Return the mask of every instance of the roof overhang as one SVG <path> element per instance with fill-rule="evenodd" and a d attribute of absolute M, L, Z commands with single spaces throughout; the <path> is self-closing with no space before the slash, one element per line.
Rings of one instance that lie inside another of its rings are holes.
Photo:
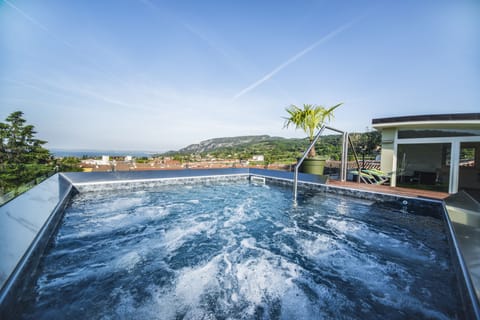
<path fill-rule="evenodd" d="M 470 113 L 466 114 L 449 114 L 429 115 L 409 116 L 372 119 L 372 127 L 376 129 L 393 128 L 448 128 L 480 128 L 480 113 Z"/>

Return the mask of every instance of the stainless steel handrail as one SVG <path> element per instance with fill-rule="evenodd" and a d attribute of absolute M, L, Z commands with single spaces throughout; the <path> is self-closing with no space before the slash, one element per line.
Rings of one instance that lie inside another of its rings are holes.
<path fill-rule="evenodd" d="M 300 166 L 303 162 L 307 156 L 310 151 L 318 140 L 325 129 L 327 125 L 323 125 L 320 129 L 320 130 L 312 141 L 311 143 L 300 159 L 297 163 L 295 167 L 294 174 L 294 202 L 295 206 L 297 202 L 297 196 L 298 176 L 298 171 Z"/>
<path fill-rule="evenodd" d="M 299 168 L 307 156 L 310 151 L 318 140 L 325 129 L 328 129 L 335 132 L 343 134 L 342 153 L 341 165 L 340 172 L 340 180 L 345 182 L 347 173 L 348 145 L 351 146 L 358 170 L 357 182 L 360 183 L 362 178 L 361 175 L 361 169 L 355 149 L 353 143 L 350 138 L 348 132 L 337 129 L 326 125 L 322 125 L 319 131 L 312 141 L 311 143 L 300 159 L 295 166 L 294 173 L 294 205 L 298 204 L 297 203 L 298 179 L 298 174 Z"/>
<path fill-rule="evenodd" d="M 346 166 L 348 155 L 348 141 L 350 141 L 349 137 L 347 132 L 328 126 L 322 125 L 319 131 L 309 146 L 295 166 L 294 177 L 294 204 L 298 203 L 297 202 L 298 178 L 298 172 L 299 168 L 307 156 L 310 151 L 318 140 L 325 129 L 328 129 L 335 132 L 343 134 L 342 155 L 340 173 L 340 180 L 345 182 L 346 176 L 346 172 L 347 168 Z"/>

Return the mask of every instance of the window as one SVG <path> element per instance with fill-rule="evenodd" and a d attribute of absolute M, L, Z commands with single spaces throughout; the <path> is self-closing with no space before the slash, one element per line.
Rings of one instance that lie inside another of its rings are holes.
<path fill-rule="evenodd" d="M 462 147 L 460 150 L 460 166 L 467 167 L 475 167 L 475 160 L 476 148 L 474 147 Z"/>

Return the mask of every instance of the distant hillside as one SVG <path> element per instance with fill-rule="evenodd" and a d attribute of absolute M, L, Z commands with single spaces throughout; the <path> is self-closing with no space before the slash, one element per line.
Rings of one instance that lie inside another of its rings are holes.
<path fill-rule="evenodd" d="M 171 151 L 162 155 L 169 156 L 183 157 L 193 155 L 199 155 L 204 156 L 209 155 L 216 158 L 223 158 L 234 157 L 240 159 L 248 159 L 255 155 L 264 155 L 266 159 L 277 160 L 282 160 L 289 161 L 299 156 L 308 145 L 308 139 L 289 139 L 281 137 L 273 137 L 266 135 L 259 135 L 257 136 L 248 136 L 230 137 L 216 138 L 203 141 L 197 144 L 190 145 L 177 151 Z"/>
<path fill-rule="evenodd" d="M 166 156 L 173 156 L 182 159 L 188 159 L 194 155 L 206 156 L 207 155 L 217 158 L 225 158 L 234 157 L 238 159 L 249 159 L 254 155 L 264 155 L 267 161 L 293 161 L 303 153 L 308 146 L 308 140 L 291 138 L 275 137 L 267 135 L 251 136 L 225 137 L 205 140 L 197 144 L 190 145 L 177 151 L 170 151 L 161 155 Z M 316 145 L 317 154 L 328 156 L 333 159 L 339 159 L 341 152 L 341 135 L 327 135 L 320 138 L 321 142 Z M 354 134 L 351 136 L 354 140 L 357 148 L 366 143 L 367 145 L 367 154 L 371 152 L 375 147 L 380 144 L 380 136 L 378 132 L 370 132 L 366 133 Z M 360 148 L 356 150 L 360 153 Z"/>
<path fill-rule="evenodd" d="M 256 149 L 263 149 L 263 147 L 270 145 L 275 145 L 281 142 L 285 143 L 302 141 L 302 139 L 288 139 L 280 137 L 272 137 L 268 135 L 259 135 L 257 136 L 247 136 L 229 137 L 215 138 L 203 141 L 197 144 L 193 144 L 179 150 L 174 153 L 187 154 L 202 154 L 225 149 L 237 149 L 241 148 Z"/>

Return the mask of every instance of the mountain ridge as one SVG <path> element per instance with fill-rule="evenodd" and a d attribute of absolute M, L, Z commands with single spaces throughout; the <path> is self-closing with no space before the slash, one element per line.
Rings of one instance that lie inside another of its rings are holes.
<path fill-rule="evenodd" d="M 213 152 L 221 150 L 234 149 L 257 149 L 262 152 L 264 148 L 270 149 L 274 146 L 278 146 L 278 144 L 287 145 L 291 145 L 306 144 L 307 140 L 306 139 L 288 138 L 266 135 L 247 135 L 245 136 L 223 137 L 207 139 L 195 144 L 191 144 L 176 151 L 169 151 L 163 154 L 165 155 L 174 154 L 197 154 Z"/>
<path fill-rule="evenodd" d="M 160 155 L 165 156 L 169 156 L 178 157 L 182 159 L 196 155 L 201 157 L 208 156 L 219 158 L 229 158 L 234 157 L 240 159 L 249 159 L 256 155 L 264 155 L 268 161 L 289 161 L 294 160 L 303 154 L 309 145 L 308 138 L 288 138 L 266 135 L 247 135 L 245 136 L 223 137 L 207 139 L 195 144 L 191 144 L 176 151 L 169 151 Z M 350 137 L 353 141 L 356 152 L 372 156 L 376 155 L 378 148 L 381 144 L 381 134 L 377 131 L 370 131 L 362 133 L 351 133 Z M 317 155 L 327 156 L 337 160 L 341 157 L 342 139 L 342 135 L 336 134 L 322 136 L 316 146 Z"/>

